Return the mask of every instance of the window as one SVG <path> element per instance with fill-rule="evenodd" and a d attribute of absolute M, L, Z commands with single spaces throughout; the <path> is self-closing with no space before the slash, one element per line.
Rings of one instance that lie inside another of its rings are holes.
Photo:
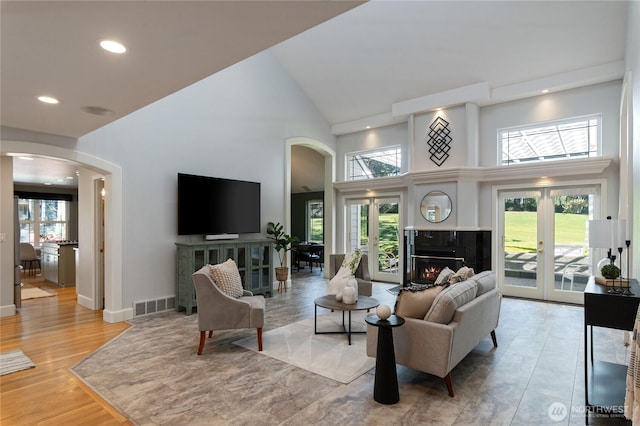
<path fill-rule="evenodd" d="M 323 201 L 319 200 L 312 200 L 307 202 L 307 242 L 323 243 L 323 228 L 324 222 L 323 205 Z"/>
<path fill-rule="evenodd" d="M 400 174 L 401 162 L 401 149 L 399 145 L 394 147 L 386 147 L 380 150 L 352 153 L 347 154 L 347 180 L 351 180 L 368 179 L 389 176 L 396 176 Z"/>
<path fill-rule="evenodd" d="M 69 205 L 68 201 L 58 200 L 19 199 L 18 204 L 18 212 L 20 227 L 20 242 L 28 242 L 38 247 L 41 241 L 49 241 L 64 240 L 68 239 L 68 211 Z"/>
<path fill-rule="evenodd" d="M 533 162 L 572 158 L 585 158 L 597 156 L 600 143 L 600 130 L 601 116 L 593 116 L 572 118 L 567 120 L 539 123 L 533 126 L 527 126 L 498 130 L 498 137 L 501 144 L 502 155 L 501 164 L 508 165 L 526 162 Z"/>

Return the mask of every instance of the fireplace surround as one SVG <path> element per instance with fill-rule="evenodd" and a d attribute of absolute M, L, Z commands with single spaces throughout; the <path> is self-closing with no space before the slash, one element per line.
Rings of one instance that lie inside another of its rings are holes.
<path fill-rule="evenodd" d="M 405 255 L 404 262 L 405 268 L 403 280 L 403 285 L 406 286 L 412 283 L 425 284 L 433 283 L 442 268 L 447 267 L 455 271 L 464 266 L 473 268 L 475 273 L 491 269 L 491 230 L 425 230 L 407 229 L 404 233 Z"/>

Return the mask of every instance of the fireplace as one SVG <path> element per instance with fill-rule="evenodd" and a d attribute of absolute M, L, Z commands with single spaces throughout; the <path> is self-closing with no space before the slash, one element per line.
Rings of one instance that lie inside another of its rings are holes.
<path fill-rule="evenodd" d="M 426 284 L 433 283 L 441 270 L 446 266 L 455 271 L 464 265 L 474 269 L 475 273 L 491 269 L 491 231 L 487 230 L 467 231 L 439 231 L 416 230 L 405 230 L 404 274 L 403 283 L 406 287 L 412 283 Z"/>
<path fill-rule="evenodd" d="M 434 256 L 412 255 L 411 260 L 412 264 L 411 269 L 411 282 L 419 284 L 430 284 L 435 282 L 441 271 L 447 267 L 455 272 L 463 266 L 464 266 L 464 258 Z"/>

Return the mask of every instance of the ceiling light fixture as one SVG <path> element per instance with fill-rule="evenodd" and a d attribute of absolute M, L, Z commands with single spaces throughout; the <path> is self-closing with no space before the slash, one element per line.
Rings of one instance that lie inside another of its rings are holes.
<path fill-rule="evenodd" d="M 33 157 L 21 156 L 17 157 L 22 160 L 33 161 Z"/>
<path fill-rule="evenodd" d="M 51 104 L 58 104 L 60 101 L 58 99 L 48 96 L 38 96 L 38 100 L 44 103 Z"/>
<path fill-rule="evenodd" d="M 125 46 L 118 42 L 111 40 L 101 40 L 99 43 L 102 48 L 112 53 L 120 54 L 124 53 L 128 50 Z"/>
<path fill-rule="evenodd" d="M 49 186 L 53 184 L 49 182 L 45 182 L 44 185 Z"/>
<path fill-rule="evenodd" d="M 549 89 L 545 89 L 541 90 L 541 93 L 545 94 L 549 92 Z"/>

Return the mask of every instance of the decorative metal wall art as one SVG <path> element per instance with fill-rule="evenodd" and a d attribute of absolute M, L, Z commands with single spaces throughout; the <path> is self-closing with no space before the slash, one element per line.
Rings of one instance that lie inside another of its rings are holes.
<path fill-rule="evenodd" d="M 429 127 L 429 131 L 427 139 L 428 149 L 431 161 L 435 163 L 437 166 L 441 166 L 449 156 L 450 146 L 452 139 L 450 135 L 449 123 L 441 117 L 437 117 Z"/>

